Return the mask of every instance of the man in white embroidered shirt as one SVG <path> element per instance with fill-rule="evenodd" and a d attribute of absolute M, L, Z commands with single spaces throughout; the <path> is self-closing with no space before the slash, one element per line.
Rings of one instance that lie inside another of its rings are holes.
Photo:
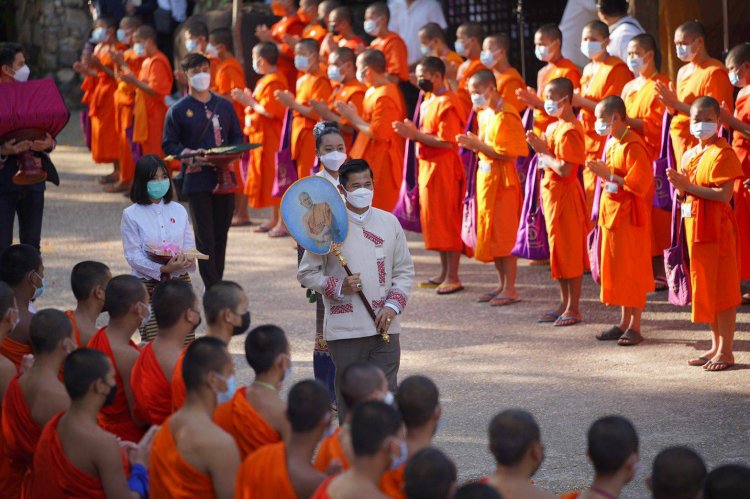
<path fill-rule="evenodd" d="M 346 162 L 339 170 L 340 190 L 345 197 L 349 221 L 348 237 L 340 250 L 354 275 L 348 276 L 334 254 L 320 256 L 306 252 L 300 262 L 297 277 L 302 285 L 322 294 L 325 307 L 324 335 L 336 369 L 335 385 L 339 407 L 339 418 L 343 418 L 346 410 L 340 392 L 340 376 L 348 365 L 363 361 L 372 362 L 385 372 L 390 391 L 395 391 L 400 360 L 400 330 L 399 317 L 406 306 L 414 275 L 414 268 L 403 230 L 395 217 L 390 213 L 371 207 L 374 186 L 371 169 L 365 160 L 357 159 Z M 362 290 L 376 313 L 377 320 L 373 321 L 358 294 Z M 390 342 L 384 341 L 380 331 L 390 333 Z"/>

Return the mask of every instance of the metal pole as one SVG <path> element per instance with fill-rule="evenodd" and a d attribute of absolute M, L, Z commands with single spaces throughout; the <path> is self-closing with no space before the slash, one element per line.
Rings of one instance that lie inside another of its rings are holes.
<path fill-rule="evenodd" d="M 724 55 L 726 55 L 730 49 L 729 44 L 729 31 L 728 8 L 728 0 L 723 0 L 722 4 L 723 16 L 723 33 L 724 51 Z"/>
<path fill-rule="evenodd" d="M 244 61 L 241 33 L 242 23 L 242 0 L 233 0 L 232 17 L 232 29 L 234 49 L 234 54 L 238 61 Z"/>
<path fill-rule="evenodd" d="M 520 48 L 521 74 L 525 82 L 526 80 L 525 50 L 525 35 L 523 11 L 523 0 L 517 0 L 516 13 L 518 28 Z"/>

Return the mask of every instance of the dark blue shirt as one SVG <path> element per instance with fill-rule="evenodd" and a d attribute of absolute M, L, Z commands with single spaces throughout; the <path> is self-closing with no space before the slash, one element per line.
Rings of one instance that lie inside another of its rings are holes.
<path fill-rule="evenodd" d="M 179 155 L 186 149 L 208 149 L 220 146 L 243 144 L 243 134 L 234 108 L 230 101 L 212 93 L 211 98 L 206 104 L 189 95 L 187 95 L 174 104 L 167 112 L 164 128 L 162 148 L 166 155 Z M 212 191 L 217 182 L 217 174 L 215 169 L 209 166 L 191 166 L 187 168 L 183 162 L 182 169 L 184 176 L 182 192 L 186 194 Z M 218 121 L 218 129 L 215 125 L 214 115 Z"/>

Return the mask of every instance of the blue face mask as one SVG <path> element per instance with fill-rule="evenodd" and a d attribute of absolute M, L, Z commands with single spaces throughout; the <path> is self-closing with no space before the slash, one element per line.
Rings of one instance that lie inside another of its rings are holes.
<path fill-rule="evenodd" d="M 458 54 L 463 56 L 466 49 L 464 45 L 460 40 L 456 40 L 455 44 L 454 45 L 455 50 Z"/>
<path fill-rule="evenodd" d="M 743 87 L 743 80 L 739 75 L 739 70 L 735 70 L 737 71 L 733 71 L 729 72 L 729 77 L 730 83 L 734 86 L 739 87 Z"/>
<path fill-rule="evenodd" d="M 373 20 L 365 20 L 363 24 L 364 31 L 369 35 L 372 36 L 377 36 L 377 21 Z"/>
<path fill-rule="evenodd" d="M 170 185 L 169 179 L 163 179 L 161 180 L 151 180 L 147 182 L 147 192 L 150 198 L 155 199 L 162 199 L 165 195 L 169 189 Z"/>
<path fill-rule="evenodd" d="M 611 124 L 600 120 L 596 120 L 594 126 L 596 133 L 600 136 L 608 136 L 611 132 Z"/>
<path fill-rule="evenodd" d="M 488 104 L 488 100 L 484 95 L 480 94 L 472 93 L 470 97 L 471 97 L 471 101 L 474 107 L 478 109 L 482 109 L 486 108 Z"/>
<path fill-rule="evenodd" d="M 223 392 L 217 392 L 217 403 L 222 404 L 231 400 L 235 393 L 237 388 L 235 375 L 232 375 L 225 379 L 227 389 Z"/>
<path fill-rule="evenodd" d="M 590 59 L 597 55 L 601 53 L 603 49 L 602 43 L 598 41 L 581 41 L 581 51 L 583 55 Z"/>
<path fill-rule="evenodd" d="M 190 53 L 195 52 L 198 48 L 198 43 L 196 40 L 192 39 L 189 39 L 185 40 L 185 46 L 186 50 Z"/>
<path fill-rule="evenodd" d="M 627 63 L 628 67 L 632 73 L 637 74 L 641 69 L 644 65 L 644 61 L 642 57 L 633 57 L 627 59 Z"/>
<path fill-rule="evenodd" d="M 495 60 L 493 53 L 489 51 L 482 51 L 480 54 L 480 62 L 485 66 L 489 68 L 493 67 L 494 66 L 496 61 Z"/>
<path fill-rule="evenodd" d="M 264 74 L 261 70 L 255 60 L 252 63 L 252 67 L 254 72 L 259 75 L 263 75 Z"/>
<path fill-rule="evenodd" d="M 543 45 L 536 45 L 535 50 L 535 55 L 539 61 L 547 62 L 550 56 L 548 47 Z"/>
<path fill-rule="evenodd" d="M 97 27 L 93 32 L 91 37 L 91 41 L 95 43 L 99 43 L 103 41 L 104 41 L 106 34 L 106 29 L 102 27 Z"/>
<path fill-rule="evenodd" d="M 332 81 L 338 82 L 342 82 L 344 78 L 340 71 L 338 67 L 330 65 L 327 70 L 327 74 L 329 79 Z"/>
<path fill-rule="evenodd" d="M 420 50 L 423 55 L 427 55 L 431 52 L 430 48 L 424 45 L 420 45 Z"/>
<path fill-rule="evenodd" d="M 122 43 L 126 43 L 127 38 L 127 34 L 126 30 L 122 29 L 118 29 L 117 32 L 117 40 Z"/>
<path fill-rule="evenodd" d="M 406 462 L 408 458 L 408 448 L 406 442 L 402 440 L 400 443 L 400 455 L 397 457 L 392 459 L 389 469 L 393 470 L 398 468 Z"/>
<path fill-rule="evenodd" d="M 294 56 L 294 64 L 296 69 L 300 71 L 307 71 L 310 66 L 310 62 L 308 56 L 299 55 Z"/>
<path fill-rule="evenodd" d="M 550 99 L 544 100 L 544 107 L 545 111 L 549 116 L 556 117 L 561 113 L 561 109 L 559 106 L 558 102 Z"/>
<path fill-rule="evenodd" d="M 46 283 L 46 281 L 44 277 L 40 277 L 38 273 L 34 272 L 35 275 L 40 278 L 41 282 L 41 283 L 40 287 L 35 287 L 35 291 L 32 300 L 36 300 L 42 296 L 45 289 Z"/>
<path fill-rule="evenodd" d="M 684 62 L 689 62 L 694 54 L 692 46 L 694 44 L 680 44 L 676 45 L 676 54 L 678 58 Z"/>
<path fill-rule="evenodd" d="M 135 43 L 133 46 L 133 50 L 136 55 L 140 57 L 142 57 L 146 55 L 146 51 L 145 46 L 141 43 Z"/>

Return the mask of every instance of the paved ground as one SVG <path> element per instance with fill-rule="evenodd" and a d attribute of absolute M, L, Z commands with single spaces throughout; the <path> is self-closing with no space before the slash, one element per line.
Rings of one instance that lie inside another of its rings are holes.
<path fill-rule="evenodd" d="M 633 349 L 595 342 L 593 334 L 615 322 L 618 313 L 599 304 L 597 286 L 587 277 L 583 296 L 584 325 L 561 329 L 535 324 L 535 317 L 553 304 L 557 293 L 545 267 L 521 266 L 518 278 L 523 302 L 511 307 L 495 309 L 474 303 L 476 296 L 492 286 L 493 269 L 464 258 L 462 272 L 466 292 L 442 298 L 429 291 L 415 289 L 404 318 L 402 376 L 418 373 L 429 375 L 440 387 L 445 424 L 436 441 L 457 463 L 462 478 L 474 478 L 493 471 L 493 460 L 487 450 L 486 427 L 493 414 L 508 407 L 523 407 L 533 412 L 541 427 L 547 457 L 535 480 L 541 485 L 560 492 L 585 485 L 592 472 L 585 455 L 585 435 L 589 424 L 599 416 L 617 412 L 633 419 L 640 433 L 643 470 L 623 497 L 647 497 L 644 480 L 654 456 L 662 448 L 679 443 L 695 447 L 712 466 L 729 461 L 750 462 L 750 353 L 747 309 L 741 310 L 736 344 L 738 368 L 726 373 L 707 373 L 687 366 L 685 361 L 708 345 L 706 328 L 689 324 L 689 310 L 669 306 L 664 293 L 652 296 L 644 317 L 644 333 L 648 341 Z M 43 247 L 48 286 L 39 306 L 68 307 L 74 304 L 67 277 L 72 266 L 81 259 L 97 259 L 109 264 L 115 274 L 127 271 L 120 240 L 119 227 L 121 211 L 128 204 L 124 196 L 101 193 L 95 177 L 109 171 L 93 164 L 82 147 L 76 118 L 59 140 L 61 144 L 53 155 L 62 177 L 62 187 L 47 189 Z M 241 282 L 250 296 L 254 325 L 272 322 L 283 327 L 292 340 L 296 379 L 312 376 L 314 309 L 295 279 L 296 255 L 291 239 L 273 240 L 244 228 L 230 231 L 226 278 Z M 424 251 L 419 235 L 408 234 L 419 279 L 435 273 L 437 257 Z M 240 378 L 247 381 L 251 375 L 243 359 L 241 338 L 231 344 Z M 255 220 L 263 219 L 265 212 L 252 213 Z"/>

